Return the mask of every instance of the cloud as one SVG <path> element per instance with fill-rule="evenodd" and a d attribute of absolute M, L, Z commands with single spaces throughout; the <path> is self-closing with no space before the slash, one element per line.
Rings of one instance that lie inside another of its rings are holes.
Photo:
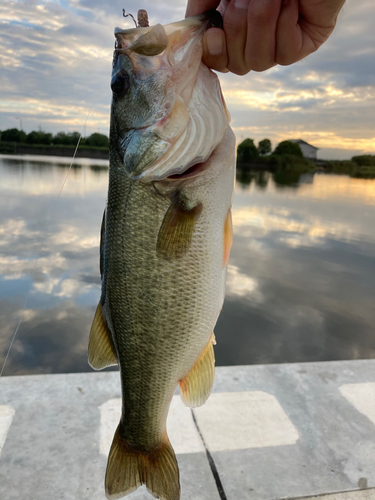
<path fill-rule="evenodd" d="M 2 92 L 0 103 L 0 129 L 18 126 L 15 116 L 22 117 L 25 130 L 29 131 L 39 126 L 55 133 L 60 130 L 81 130 L 91 109 L 86 129 L 87 134 L 97 131 L 108 133 L 111 94 L 109 85 L 115 26 L 133 27 L 131 19 L 122 17 L 123 3 L 118 0 L 108 3 L 97 0 L 54 0 L 22 1 L 4 0 L 0 6 L 1 29 L 0 38 L 0 85 Z M 375 110 L 375 34 L 373 28 L 375 21 L 375 13 L 371 0 L 348 0 L 334 32 L 326 44 L 303 61 L 288 67 L 276 67 L 262 73 L 252 72 L 242 78 L 231 74 L 220 75 L 224 93 L 233 121 L 233 126 L 238 141 L 250 136 L 258 141 L 268 136 L 274 144 L 288 138 L 302 138 L 320 148 L 319 157 L 346 156 L 362 153 L 375 153 L 375 135 L 373 125 Z M 142 6 L 149 11 L 150 24 L 174 22 L 183 18 L 187 2 L 180 0 L 173 4 L 146 0 Z M 125 9 L 135 15 L 139 5 L 130 1 Z"/>

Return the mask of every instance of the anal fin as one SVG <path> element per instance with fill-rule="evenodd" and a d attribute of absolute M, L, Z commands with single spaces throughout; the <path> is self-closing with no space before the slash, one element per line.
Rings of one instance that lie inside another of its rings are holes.
<path fill-rule="evenodd" d="M 203 405 L 210 395 L 214 379 L 215 367 L 215 359 L 213 346 L 216 342 L 213 332 L 205 348 L 196 362 L 184 379 L 182 379 L 179 383 L 181 394 L 181 398 L 184 404 L 189 407 L 195 407 Z"/>
<path fill-rule="evenodd" d="M 117 361 L 109 330 L 104 321 L 101 309 L 101 304 L 99 301 L 90 332 L 88 351 L 88 361 L 91 367 L 97 371 L 109 366 L 117 365 Z"/>

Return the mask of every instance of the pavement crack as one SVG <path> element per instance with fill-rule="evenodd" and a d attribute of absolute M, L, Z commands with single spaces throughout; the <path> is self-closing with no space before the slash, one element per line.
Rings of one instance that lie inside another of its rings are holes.
<path fill-rule="evenodd" d="M 200 437 L 204 446 L 209 464 L 214 478 L 219 495 L 221 500 L 228 500 L 224 490 L 215 462 L 210 452 L 207 447 L 206 443 L 204 439 L 201 431 L 198 424 L 193 410 L 191 408 L 192 417 L 197 430 Z"/>

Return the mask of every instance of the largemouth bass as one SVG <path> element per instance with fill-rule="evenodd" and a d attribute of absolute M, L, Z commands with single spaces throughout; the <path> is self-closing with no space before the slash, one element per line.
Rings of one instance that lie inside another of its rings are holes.
<path fill-rule="evenodd" d="M 203 404 L 210 394 L 214 377 L 213 330 L 223 304 L 226 268 L 232 241 L 231 208 L 235 169 L 235 140 L 217 76 L 201 63 L 203 34 L 208 27 L 217 24 L 217 14 L 208 13 L 168 25 L 126 30 L 115 29 L 116 42 L 111 85 L 113 93 L 110 132 L 110 162 L 108 197 L 101 230 L 100 264 L 102 292 L 91 330 L 89 344 L 89 363 L 94 369 L 119 364 L 122 385 L 122 416 L 114 437 L 108 460 L 105 483 L 107 499 L 115 499 L 126 495 L 144 484 L 153 496 L 166 500 L 180 499 L 179 472 L 175 455 L 167 435 L 166 419 L 175 388 L 179 385 L 183 402 L 191 408 Z"/>

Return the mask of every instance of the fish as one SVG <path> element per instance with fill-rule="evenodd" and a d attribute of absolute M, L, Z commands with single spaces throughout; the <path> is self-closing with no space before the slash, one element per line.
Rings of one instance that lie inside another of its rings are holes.
<path fill-rule="evenodd" d="M 202 63 L 202 38 L 208 27 L 221 25 L 220 15 L 213 11 L 175 23 L 130 29 L 115 28 L 115 45 L 111 83 L 112 91 L 108 195 L 101 228 L 100 259 L 101 295 L 89 336 L 88 358 L 90 366 L 97 370 L 119 364 L 122 392 L 122 413 L 109 454 L 105 479 L 105 490 L 107 499 L 116 499 L 127 495 L 143 484 L 153 496 L 165 500 L 178 500 L 180 496 L 179 467 L 167 433 L 166 422 L 171 401 L 178 385 L 183 403 L 190 408 L 200 406 L 208 399 L 214 380 L 214 329 L 224 301 L 226 268 L 232 243 L 231 209 L 235 177 L 235 138 L 217 75 Z"/>

